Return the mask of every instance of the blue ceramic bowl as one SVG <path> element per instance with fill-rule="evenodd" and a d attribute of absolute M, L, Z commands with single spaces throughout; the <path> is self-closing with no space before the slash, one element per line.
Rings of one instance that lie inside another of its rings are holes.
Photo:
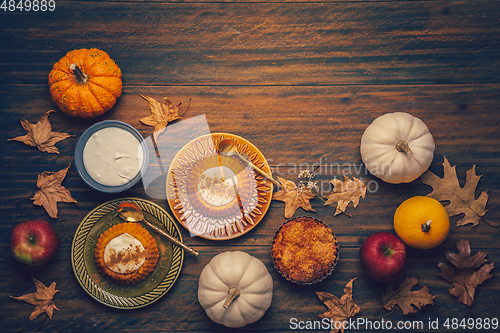
<path fill-rule="evenodd" d="M 134 128 L 128 124 L 120 121 L 112 120 L 106 120 L 95 124 L 88 128 L 81 136 L 76 144 L 75 153 L 75 164 L 78 172 L 82 179 L 91 187 L 99 191 L 107 193 L 118 193 L 126 190 L 138 183 L 148 164 L 149 155 L 147 146 L 141 134 Z M 127 131 L 137 138 L 141 144 L 143 154 L 143 158 L 140 172 L 135 177 L 125 184 L 117 186 L 110 186 L 99 183 L 90 176 L 86 170 L 83 161 L 83 151 L 86 144 L 90 137 L 96 132 L 102 129 L 111 127 L 116 127 Z"/>

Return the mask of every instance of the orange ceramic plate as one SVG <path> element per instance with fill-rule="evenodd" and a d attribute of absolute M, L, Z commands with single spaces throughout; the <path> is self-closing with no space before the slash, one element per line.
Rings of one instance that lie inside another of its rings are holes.
<path fill-rule="evenodd" d="M 186 144 L 177 154 L 170 166 L 166 182 L 167 200 L 174 216 L 192 235 L 214 240 L 224 240 L 236 238 L 250 231 L 262 220 L 270 205 L 273 190 L 272 183 L 256 172 L 237 157 L 220 156 L 217 151 L 218 144 L 225 139 L 233 139 L 237 144 L 239 153 L 244 156 L 255 165 L 270 174 L 270 168 L 263 154 L 252 144 L 243 138 L 235 135 L 223 133 L 215 133 L 199 137 Z"/>

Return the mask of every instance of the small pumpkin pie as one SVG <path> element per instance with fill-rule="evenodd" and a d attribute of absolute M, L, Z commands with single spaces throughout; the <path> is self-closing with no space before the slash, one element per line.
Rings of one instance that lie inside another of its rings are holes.
<path fill-rule="evenodd" d="M 311 217 L 298 217 L 285 222 L 276 232 L 272 246 L 271 252 L 275 268 L 288 280 L 300 284 L 311 284 L 319 282 L 329 276 L 335 267 L 338 257 L 338 244 L 332 231 L 327 225 L 320 221 Z"/>
<path fill-rule="evenodd" d="M 159 258 L 158 246 L 156 241 L 147 230 L 137 223 L 121 223 L 112 227 L 103 233 L 97 241 L 94 253 L 95 263 L 98 271 L 109 280 L 121 285 L 131 285 L 145 280 L 150 273 L 154 270 Z"/>

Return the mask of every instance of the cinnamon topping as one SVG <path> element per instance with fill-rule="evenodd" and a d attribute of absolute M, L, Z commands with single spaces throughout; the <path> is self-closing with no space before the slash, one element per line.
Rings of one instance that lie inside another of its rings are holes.
<path fill-rule="evenodd" d="M 131 235 L 124 233 L 111 240 L 107 245 L 104 252 L 104 261 L 106 266 L 111 270 L 120 274 L 129 274 L 139 269 L 144 263 L 147 255 L 147 251 L 139 241 Z"/>

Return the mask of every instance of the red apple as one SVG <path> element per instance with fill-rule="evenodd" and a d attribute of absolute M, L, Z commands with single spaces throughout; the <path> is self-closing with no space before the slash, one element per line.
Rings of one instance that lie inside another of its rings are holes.
<path fill-rule="evenodd" d="M 22 222 L 15 226 L 11 235 L 11 242 L 10 244 L 12 253 L 17 260 L 23 263 L 33 266 L 40 266 L 45 264 L 55 256 L 59 246 L 59 238 L 56 231 L 51 224 L 42 220 L 35 220 L 31 221 Z"/>
<path fill-rule="evenodd" d="M 394 234 L 386 232 L 378 232 L 367 237 L 362 244 L 359 253 L 362 266 L 368 276 L 375 281 L 384 282 L 392 281 L 401 276 L 405 269 L 406 261 L 406 248 L 403 242 Z"/>

